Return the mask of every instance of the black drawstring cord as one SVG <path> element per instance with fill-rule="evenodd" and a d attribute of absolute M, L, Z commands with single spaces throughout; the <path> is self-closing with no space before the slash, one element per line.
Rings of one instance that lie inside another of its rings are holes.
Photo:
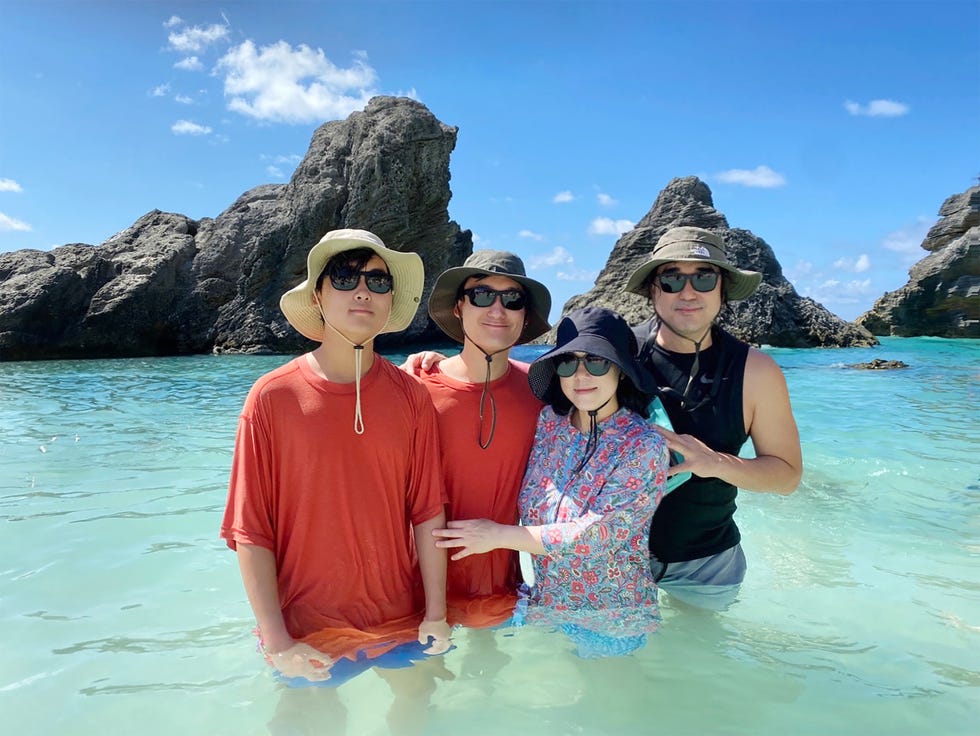
<path fill-rule="evenodd" d="M 479 415 L 480 421 L 478 441 L 481 449 L 487 450 L 492 442 L 495 433 L 496 413 L 496 409 L 495 400 L 492 393 L 489 388 L 491 373 L 492 356 L 483 350 L 487 364 L 486 375 L 480 401 Z M 483 442 L 483 431 L 485 411 L 485 404 L 487 397 L 489 397 L 491 413 L 490 431 L 486 443 Z"/>

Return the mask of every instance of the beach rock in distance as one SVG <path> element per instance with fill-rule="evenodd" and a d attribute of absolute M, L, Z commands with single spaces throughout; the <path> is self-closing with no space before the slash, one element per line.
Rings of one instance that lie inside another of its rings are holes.
<path fill-rule="evenodd" d="M 913 336 L 932 336 L 952 338 L 980 338 L 980 185 L 946 199 L 939 212 L 940 219 L 929 231 L 921 246 L 928 254 L 909 269 L 909 280 L 906 285 L 879 298 L 870 310 L 858 318 L 857 322 L 876 335 Z"/>
<path fill-rule="evenodd" d="M 731 303 L 723 311 L 719 321 L 736 336 L 752 344 L 785 347 L 839 347 L 876 345 L 878 341 L 865 329 L 839 318 L 811 299 L 799 296 L 785 277 L 772 249 L 765 241 L 746 230 L 730 228 L 724 215 L 714 208 L 710 188 L 697 177 L 674 178 L 659 195 L 650 211 L 633 228 L 618 240 L 593 289 L 571 299 L 564 305 L 563 313 L 588 305 L 605 306 L 620 312 L 633 325 L 650 318 L 651 310 L 647 299 L 622 291 L 633 270 L 648 258 L 659 237 L 670 228 L 685 225 L 702 227 L 718 233 L 726 242 L 729 257 L 739 268 L 763 272 L 763 280 L 757 292 L 748 299 Z M 547 335 L 543 341 L 553 340 L 553 335 Z"/>
<path fill-rule="evenodd" d="M 301 352 L 312 345 L 288 325 L 277 306 L 280 295 L 305 277 L 306 254 L 326 231 L 341 228 L 364 228 L 376 233 L 393 249 L 420 253 L 428 279 L 416 320 L 404 334 L 378 337 L 378 345 L 441 337 L 424 308 L 434 277 L 446 268 L 461 263 L 472 250 L 472 235 L 449 219 L 449 161 L 458 130 L 439 122 L 425 106 L 408 98 L 377 97 L 345 120 L 325 123 L 315 131 L 309 149 L 288 184 L 262 185 L 245 193 L 218 217 L 195 221 L 183 215 L 152 211 L 101 245 L 70 244 L 47 251 L 25 250 L 0 254 L 0 360 L 167 355 L 218 352 Z"/>
<path fill-rule="evenodd" d="M 886 360 L 877 358 L 867 362 L 854 364 L 850 364 L 848 367 L 856 369 L 867 370 L 888 370 L 905 368 L 909 365 L 899 360 Z"/>

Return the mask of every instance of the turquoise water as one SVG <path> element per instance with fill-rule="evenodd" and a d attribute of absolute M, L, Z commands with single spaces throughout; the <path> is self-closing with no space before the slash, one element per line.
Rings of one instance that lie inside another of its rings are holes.
<path fill-rule="evenodd" d="M 875 349 L 770 351 L 786 372 L 803 442 L 806 467 L 801 488 L 789 498 L 742 492 L 738 516 L 750 569 L 739 600 L 727 613 L 706 613 L 664 600 L 664 625 L 643 650 L 627 658 L 596 661 L 576 658 L 562 635 L 528 627 L 511 633 L 459 632 L 455 649 L 406 688 L 367 672 L 336 690 L 285 691 L 255 652 L 251 618 L 233 555 L 217 537 L 238 410 L 252 381 L 286 357 L 208 357 L 0 364 L 0 617 L 4 646 L 0 666 L 0 710 L 4 734 L 94 734 L 110 732 L 155 734 L 508 734 L 529 729 L 548 734 L 977 734 L 980 689 L 980 342 L 891 338 Z M 846 370 L 843 365 L 877 358 L 904 360 L 909 369 L 877 372 Z"/>

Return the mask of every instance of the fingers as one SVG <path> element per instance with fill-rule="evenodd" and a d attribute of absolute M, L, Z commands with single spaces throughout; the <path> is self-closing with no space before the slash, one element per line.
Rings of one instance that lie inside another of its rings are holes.
<path fill-rule="evenodd" d="M 330 668 L 334 662 L 331 658 L 308 645 L 300 643 L 284 651 L 269 655 L 270 664 L 282 675 L 289 678 L 302 677 L 312 682 L 318 682 L 330 679 Z"/>

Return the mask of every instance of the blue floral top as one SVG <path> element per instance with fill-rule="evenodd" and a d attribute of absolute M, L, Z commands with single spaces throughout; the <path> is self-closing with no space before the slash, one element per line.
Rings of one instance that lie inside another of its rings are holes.
<path fill-rule="evenodd" d="M 637 414 L 622 408 L 600 423 L 597 449 L 579 474 L 573 471 L 585 453 L 588 436 L 570 424 L 571 415 L 562 416 L 546 405 L 539 415 L 533 447 L 519 498 L 521 521 L 526 526 L 540 526 L 546 555 L 532 555 L 535 583 L 529 594 L 528 621 L 575 624 L 607 632 L 625 634 L 652 631 L 658 627 L 657 588 L 649 568 L 648 537 L 652 516 L 665 491 L 668 462 L 667 444 L 654 427 Z"/>

